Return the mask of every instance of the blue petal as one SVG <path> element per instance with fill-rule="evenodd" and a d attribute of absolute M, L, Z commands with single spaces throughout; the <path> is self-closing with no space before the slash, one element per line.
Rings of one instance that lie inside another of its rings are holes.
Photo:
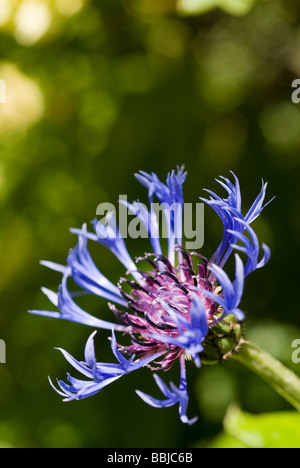
<path fill-rule="evenodd" d="M 96 362 L 95 350 L 94 341 L 94 336 L 96 335 L 97 331 L 94 331 L 90 336 L 88 340 L 87 341 L 85 348 L 85 361 L 89 367 L 93 368 L 95 366 Z"/>
<path fill-rule="evenodd" d="M 262 244 L 262 247 L 264 251 L 264 255 L 262 260 L 261 260 L 257 266 L 257 269 L 259 269 L 263 267 L 269 262 L 271 255 L 271 251 L 269 247 L 265 244 Z"/>
<path fill-rule="evenodd" d="M 61 265 L 53 262 L 47 261 L 40 261 L 40 264 L 54 271 L 56 271 L 65 274 L 68 268 L 67 266 Z"/>
<path fill-rule="evenodd" d="M 231 245 L 234 249 L 244 253 L 248 256 L 248 262 L 245 268 L 245 276 L 246 276 L 253 272 L 253 271 L 266 265 L 270 258 L 271 254 L 269 247 L 264 244 L 262 245 L 264 252 L 263 259 L 259 262 L 258 258 L 259 254 L 260 248 L 257 236 L 253 229 L 243 220 L 239 220 L 239 224 L 241 224 L 247 231 L 250 236 L 251 241 L 243 234 L 231 231 L 239 240 L 243 242 L 244 246 L 236 245 Z"/>
<path fill-rule="evenodd" d="M 182 245 L 182 211 L 184 203 L 183 191 L 182 186 L 186 178 L 187 173 L 184 170 L 184 165 L 181 168 L 177 167 L 177 173 L 174 171 L 168 174 L 166 184 L 160 181 L 156 174 L 149 174 L 140 170 L 140 173 L 135 175 L 141 184 L 148 188 L 148 193 L 150 204 L 152 204 L 154 195 L 158 198 L 162 205 L 167 226 L 168 234 L 168 258 L 174 266 L 175 258 L 175 251 L 174 253 L 175 244 Z"/>
<path fill-rule="evenodd" d="M 108 322 L 94 317 L 83 310 L 75 303 L 69 291 L 68 292 L 67 281 L 72 273 L 70 267 L 63 277 L 57 298 L 57 305 L 60 311 L 61 312 L 47 311 L 28 311 L 34 314 L 49 317 L 72 321 L 94 327 L 95 328 L 99 328 L 111 330 L 115 329 L 118 330 L 124 330 L 125 327 Z M 46 289 L 42 290 L 53 303 L 55 300 L 54 293 Z"/>
<path fill-rule="evenodd" d="M 104 225 L 99 221 L 96 218 L 93 222 L 95 233 L 91 233 L 85 229 L 71 229 L 71 232 L 79 236 L 81 236 L 99 243 L 107 247 L 119 260 L 126 268 L 128 270 L 130 270 L 137 281 L 141 279 L 140 274 L 136 272 L 137 269 L 135 264 L 131 258 L 126 247 L 125 242 L 116 225 L 115 229 L 109 226 L 109 223 Z M 110 222 L 115 222 L 114 215 L 113 213 L 109 213 Z"/>
<path fill-rule="evenodd" d="M 124 200 L 120 200 L 120 203 L 128 208 L 134 215 L 138 217 L 144 227 L 147 229 L 149 238 L 153 248 L 154 253 L 161 255 L 162 253 L 160 242 L 159 228 L 157 216 L 155 212 L 151 206 L 150 213 L 145 205 L 139 202 L 134 202 L 131 204 Z"/>
<path fill-rule="evenodd" d="M 104 276 L 98 269 L 92 259 L 87 247 L 87 238 L 79 234 L 78 243 L 75 249 L 70 251 L 68 258 L 68 264 L 72 271 L 72 277 L 75 282 L 86 291 L 96 295 L 98 295 L 108 300 L 119 304 L 125 306 L 127 303 L 121 296 L 119 289 Z M 84 225 L 81 231 L 86 232 L 86 225 Z"/>
<path fill-rule="evenodd" d="M 214 209 L 221 219 L 224 226 L 224 232 L 222 241 L 214 255 L 212 257 L 211 262 L 222 267 L 224 266 L 232 252 L 235 243 L 238 238 L 238 233 L 243 233 L 246 227 L 239 221 L 243 221 L 249 225 L 258 217 L 263 210 L 272 200 L 268 203 L 264 205 L 263 203 L 266 195 L 266 190 L 267 184 L 263 184 L 261 191 L 248 212 L 244 217 L 241 211 L 241 193 L 239 181 L 235 174 L 233 174 L 235 181 L 234 185 L 230 180 L 223 177 L 217 181 L 226 191 L 228 193 L 228 197 L 223 199 L 211 191 L 206 191 L 211 195 L 210 199 L 201 198 L 201 200 L 208 204 Z"/>
<path fill-rule="evenodd" d="M 171 307 L 162 300 L 159 301 L 164 308 L 175 322 L 176 323 L 179 335 L 177 336 L 173 336 L 156 333 L 146 335 L 155 340 L 179 347 L 185 350 L 187 354 L 191 355 L 197 367 L 201 367 L 201 362 L 198 354 L 203 351 L 203 346 L 202 344 L 208 332 L 208 324 L 204 306 L 200 298 L 195 295 L 192 301 L 190 310 L 191 318 L 190 322 L 185 318 L 176 313 Z"/>
<path fill-rule="evenodd" d="M 82 363 L 77 360 L 69 353 L 65 350 L 60 348 L 55 348 L 58 350 L 62 353 L 65 358 L 72 366 L 75 369 L 85 376 L 89 378 L 93 378 L 93 374 L 90 368 L 84 363 Z"/>
<path fill-rule="evenodd" d="M 186 413 L 189 399 L 187 391 L 184 357 L 182 356 L 180 360 L 181 366 L 181 379 L 179 387 L 176 387 L 171 381 L 170 385 L 170 389 L 155 373 L 154 377 L 159 387 L 162 392 L 167 398 L 163 400 L 156 399 L 145 393 L 138 390 L 135 391 L 141 399 L 148 404 L 153 407 L 158 408 L 166 408 L 174 405 L 179 403 L 179 411 L 180 417 L 182 422 L 192 425 L 197 421 L 197 418 L 193 418 L 192 420 L 189 420 Z"/>
<path fill-rule="evenodd" d="M 196 295 L 194 295 L 190 308 L 191 320 L 191 328 L 192 328 L 200 330 L 204 337 L 206 337 L 209 328 L 208 325 L 206 313 L 204 305 L 202 300 Z"/>
<path fill-rule="evenodd" d="M 244 270 L 244 265 L 240 257 L 236 253 L 235 257 L 236 263 L 236 280 L 234 284 L 234 291 L 235 297 L 234 304 L 234 308 L 238 307 L 242 299 L 244 288 L 245 279 Z"/>
<path fill-rule="evenodd" d="M 58 307 L 58 294 L 48 289 L 43 287 L 42 289 L 41 287 L 42 292 L 47 296 L 50 301 L 54 306 Z"/>
<path fill-rule="evenodd" d="M 117 358 L 120 364 L 98 363 L 96 360 L 94 345 L 94 338 L 96 331 L 90 335 L 86 344 L 85 351 L 85 362 L 81 362 L 77 360 L 66 351 L 58 348 L 62 353 L 67 361 L 78 371 L 90 380 L 87 381 L 74 378 L 68 374 L 68 384 L 60 380 L 58 383 L 60 390 L 55 387 L 50 380 L 52 387 L 61 395 L 66 397 L 65 401 L 78 400 L 91 396 L 101 391 L 104 387 L 117 380 L 124 375 L 145 366 L 162 355 L 162 352 L 154 354 L 143 359 L 134 362 L 134 355 L 128 361 L 124 357 L 118 350 L 114 334 L 112 331 L 112 338 L 111 347 L 114 354 Z"/>
<path fill-rule="evenodd" d="M 153 407 L 158 408 L 165 408 L 173 406 L 178 402 L 173 400 L 175 399 L 160 400 L 153 397 L 145 393 L 138 390 L 136 390 L 137 395 L 147 404 Z"/>
<path fill-rule="evenodd" d="M 202 294 L 223 307 L 224 311 L 223 315 L 235 314 L 239 321 L 240 320 L 244 319 L 245 315 L 238 307 L 241 301 L 243 295 L 245 274 L 243 262 L 237 253 L 235 256 L 236 263 L 235 278 L 235 283 L 232 284 L 227 274 L 218 265 L 210 265 L 209 268 L 216 277 L 219 283 L 222 288 L 222 292 L 221 296 L 209 291 L 201 289 Z"/>
<path fill-rule="evenodd" d="M 216 265 L 210 265 L 209 267 L 210 271 L 214 274 L 218 281 L 221 285 L 223 290 L 223 293 L 226 299 L 225 300 L 228 307 L 232 308 L 232 307 L 235 301 L 235 294 L 233 286 L 228 276 L 224 270 L 218 266 Z"/>
<path fill-rule="evenodd" d="M 61 389 L 65 392 L 65 396 L 68 397 L 63 401 L 81 400 L 89 397 L 99 393 L 102 389 L 120 378 L 122 376 L 114 376 L 100 382 L 98 381 L 86 382 L 86 385 L 82 386 L 79 388 L 73 385 L 69 386 L 69 385 L 62 381 L 58 382 Z"/>
<path fill-rule="evenodd" d="M 166 397 L 170 399 L 173 398 L 173 394 L 172 392 L 167 385 L 157 374 L 153 374 L 153 376 L 155 380 L 157 385 L 161 391 Z"/>
<path fill-rule="evenodd" d="M 261 191 L 250 209 L 245 217 L 245 221 L 249 224 L 251 224 L 261 213 L 276 197 L 274 197 L 268 202 L 264 205 L 263 204 L 264 200 L 266 196 L 267 183 L 265 184 L 263 180 L 262 183 L 262 187 Z"/>
<path fill-rule="evenodd" d="M 128 369 L 128 362 L 127 360 L 122 354 L 119 350 L 117 344 L 115 334 L 116 333 L 112 332 L 111 346 L 113 353 L 122 367 L 126 370 Z"/>

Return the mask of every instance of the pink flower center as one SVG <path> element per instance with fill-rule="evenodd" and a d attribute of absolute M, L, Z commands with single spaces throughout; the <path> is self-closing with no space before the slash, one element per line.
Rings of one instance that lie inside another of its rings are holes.
<path fill-rule="evenodd" d="M 151 268 L 148 272 L 140 271 L 143 280 L 140 284 L 123 278 L 120 280 L 119 287 L 123 298 L 127 301 L 130 311 L 118 310 L 113 304 L 109 305 L 119 322 L 127 327 L 126 332 L 130 337 L 130 345 L 120 347 L 122 352 L 142 358 L 161 351 L 166 353 L 161 361 L 157 363 L 158 367 L 164 370 L 168 370 L 179 356 L 185 353 L 185 350 L 173 344 L 166 342 L 165 337 L 177 338 L 180 334 L 176 317 L 182 317 L 190 321 L 190 309 L 193 298 L 196 293 L 201 299 L 205 307 L 208 323 L 212 321 L 213 316 L 218 309 L 218 305 L 203 295 L 202 290 L 217 292 L 218 286 L 213 276 L 207 269 L 207 260 L 197 254 L 192 254 L 178 247 L 178 265 L 174 268 L 167 258 L 153 254 L 147 254 L 142 258 L 138 258 L 137 262 L 146 261 Z M 198 259 L 194 267 L 193 255 L 197 255 Z M 126 284 L 128 292 L 123 289 Z M 159 337 L 165 338 L 160 341 Z M 155 338 L 150 337 L 155 334 Z"/>

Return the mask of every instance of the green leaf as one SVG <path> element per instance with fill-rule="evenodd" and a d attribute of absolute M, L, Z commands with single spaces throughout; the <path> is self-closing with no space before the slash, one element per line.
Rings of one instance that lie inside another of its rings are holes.
<path fill-rule="evenodd" d="M 216 437 L 211 443 L 206 446 L 206 448 L 249 448 L 248 446 L 239 440 L 235 437 L 224 433 L 222 433 Z"/>
<path fill-rule="evenodd" d="M 257 415 L 253 415 L 242 411 L 236 407 L 230 407 L 224 421 L 224 429 L 226 434 L 235 438 L 250 448 L 300 448 L 300 413 L 294 412 L 286 412 L 270 413 Z"/>

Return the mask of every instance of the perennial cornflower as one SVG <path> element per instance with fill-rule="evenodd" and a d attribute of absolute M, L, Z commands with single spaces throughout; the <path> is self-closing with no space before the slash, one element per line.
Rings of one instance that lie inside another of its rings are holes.
<path fill-rule="evenodd" d="M 177 360 L 180 367 L 180 378 L 178 387 L 172 381 L 168 386 L 156 372 L 154 378 L 163 395 L 163 399 L 156 399 L 137 389 L 138 396 L 153 407 L 161 408 L 179 404 L 179 412 L 182 422 L 192 424 L 198 418 L 188 419 L 187 413 L 188 398 L 186 371 L 187 362 L 192 360 L 199 369 L 202 363 L 212 359 L 221 360 L 238 346 L 240 335 L 239 323 L 246 317 L 240 306 L 243 295 L 245 278 L 254 271 L 264 266 L 270 258 L 270 249 L 262 243 L 262 257 L 259 241 L 251 225 L 264 209 L 267 184 L 263 183 L 259 194 L 246 214 L 242 215 L 242 204 L 239 180 L 233 172 L 233 181 L 223 177 L 216 181 L 226 190 L 224 198 L 208 190 L 210 197 L 200 199 L 217 213 L 224 226 L 223 239 L 210 260 L 198 253 L 186 250 L 183 245 L 183 212 L 184 206 L 183 185 L 187 175 L 183 167 L 169 173 L 165 184 L 153 173 L 140 172 L 135 178 L 148 190 L 149 205 L 156 199 L 163 205 L 167 227 L 168 249 L 164 255 L 160 237 L 157 215 L 138 201 L 131 204 L 123 202 L 147 230 L 152 251 L 133 260 L 129 254 L 124 240 L 115 223 L 102 223 L 93 220 L 93 232 L 88 231 L 86 223 L 81 229 L 70 230 L 79 238 L 76 247 L 68 254 L 66 266 L 46 261 L 40 262 L 45 266 L 61 273 L 63 277 L 58 293 L 41 288 L 58 311 L 30 311 L 36 314 L 81 323 L 92 327 L 111 331 L 111 348 L 116 362 L 108 363 L 97 361 L 94 344 L 95 330 L 90 336 L 85 347 L 84 361 L 78 361 L 65 350 L 60 349 L 68 362 L 85 377 L 83 381 L 68 375 L 67 382 L 58 380 L 58 388 L 51 382 L 56 391 L 67 401 L 80 400 L 97 393 L 103 388 L 127 374 L 145 367 L 153 371 L 168 371 Z M 107 247 L 123 265 L 125 272 L 118 285 L 114 285 L 103 275 L 94 262 L 88 249 L 88 241 L 97 242 Z M 107 321 L 91 315 L 83 310 L 75 301 L 77 294 L 91 294 L 105 298 L 115 320 Z M 235 267 L 234 279 L 230 279 L 224 268 L 232 255 Z M 81 289 L 81 293 L 69 291 L 68 283 L 71 278 Z M 129 336 L 129 343 L 122 345 L 116 337 L 117 332 Z M 112 221 L 113 214 L 107 216 Z"/>

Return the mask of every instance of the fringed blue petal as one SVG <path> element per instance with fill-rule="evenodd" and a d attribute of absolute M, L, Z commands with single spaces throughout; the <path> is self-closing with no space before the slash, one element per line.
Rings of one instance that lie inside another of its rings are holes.
<path fill-rule="evenodd" d="M 249 224 L 253 224 L 252 223 L 261 213 L 276 197 L 274 197 L 268 202 L 264 205 L 264 200 L 265 200 L 268 183 L 264 183 L 263 179 L 262 181 L 262 188 L 258 196 L 245 217 L 245 222 Z"/>
<path fill-rule="evenodd" d="M 237 253 L 235 256 L 236 263 L 235 280 L 233 284 L 225 271 L 216 265 L 210 265 L 209 269 L 216 278 L 222 288 L 222 293 L 219 295 L 203 289 L 202 291 L 203 295 L 220 305 L 224 310 L 223 316 L 233 314 L 237 317 L 238 320 L 243 320 L 245 317 L 244 313 L 238 308 L 242 298 L 244 288 L 245 272 L 243 262 Z"/>
<path fill-rule="evenodd" d="M 135 175 L 138 181 L 145 186 L 148 190 L 150 204 L 152 204 L 154 195 L 158 198 L 162 205 L 167 226 L 168 238 L 168 258 L 174 266 L 175 258 L 175 254 L 174 249 L 176 244 L 182 245 L 182 217 L 184 200 L 182 187 L 187 175 L 184 171 L 184 165 L 181 168 L 177 167 L 177 173 L 174 171 L 168 174 L 166 184 L 160 181 L 156 174 L 149 174 L 142 171 L 138 174 Z"/>
<path fill-rule="evenodd" d="M 129 254 L 124 240 L 116 224 L 114 213 L 112 212 L 106 216 L 107 222 L 104 224 L 96 219 L 93 221 L 94 233 L 87 231 L 86 228 L 80 229 L 71 229 L 71 232 L 79 236 L 81 236 L 99 243 L 108 248 L 119 260 L 123 264 L 127 270 L 131 271 L 132 276 L 134 276 L 136 280 L 140 280 L 140 274 L 136 272 L 137 268 Z"/>
<path fill-rule="evenodd" d="M 110 282 L 99 270 L 96 266 L 89 252 L 87 244 L 87 238 L 83 235 L 78 235 L 78 243 L 74 250 L 70 251 L 67 262 L 72 271 L 72 277 L 76 284 L 88 292 L 124 306 L 128 303 L 123 299 L 117 286 Z M 82 232 L 87 233 L 86 225 L 83 225 Z"/>
<path fill-rule="evenodd" d="M 151 243 L 155 254 L 162 255 L 162 251 L 160 241 L 159 226 L 157 216 L 155 212 L 151 206 L 150 211 L 144 204 L 137 201 L 133 202 L 132 204 L 124 200 L 120 200 L 121 204 L 128 208 L 128 210 L 138 218 L 146 230 Z"/>
<path fill-rule="evenodd" d="M 124 330 L 124 326 L 117 325 L 97 318 L 89 314 L 79 307 L 74 301 L 71 294 L 68 289 L 67 281 L 72 275 L 71 269 L 69 268 L 64 275 L 62 281 L 62 282 L 55 300 L 55 293 L 49 290 L 45 289 L 43 291 L 51 301 L 53 303 L 58 306 L 59 312 L 49 311 L 28 311 L 34 314 L 39 315 L 71 321 L 87 325 L 96 328 L 112 330 L 114 329 L 119 330 Z"/>
<path fill-rule="evenodd" d="M 232 245 L 232 248 L 247 255 L 248 257 L 248 261 L 245 267 L 245 276 L 247 276 L 251 273 L 257 269 L 261 268 L 266 265 L 269 260 L 271 256 L 271 252 L 269 248 L 266 244 L 261 244 L 264 251 L 263 259 L 259 262 L 260 247 L 258 239 L 256 234 L 254 230 L 246 222 L 242 220 L 238 220 L 239 224 L 241 224 L 250 236 L 250 240 L 246 235 L 236 231 L 229 231 L 239 240 L 244 244 L 243 246 L 235 244 Z"/>
<path fill-rule="evenodd" d="M 181 379 L 179 387 L 176 387 L 174 383 L 170 382 L 170 389 L 156 373 L 154 377 L 159 388 L 163 394 L 167 399 L 162 400 L 157 399 L 143 392 L 136 390 L 136 392 L 141 399 L 146 403 L 151 406 L 157 408 L 167 408 L 179 403 L 179 410 L 180 418 L 182 422 L 190 425 L 194 424 L 198 418 L 188 419 L 187 414 L 187 410 L 189 399 L 187 391 L 186 373 L 185 369 L 184 357 L 181 358 Z"/>
<path fill-rule="evenodd" d="M 157 353 L 140 360 L 133 361 L 134 357 L 128 360 L 118 351 L 114 332 L 112 335 L 111 347 L 114 354 L 119 362 L 118 364 L 104 363 L 98 363 L 96 360 L 94 344 L 94 337 L 96 332 L 93 332 L 88 339 L 85 349 L 85 362 L 81 362 L 77 360 L 66 351 L 62 349 L 58 348 L 61 351 L 65 358 L 72 366 L 75 369 L 90 380 L 79 380 L 68 375 L 67 379 L 69 383 L 59 380 L 58 383 L 59 390 L 54 386 L 50 380 L 52 386 L 59 394 L 66 399 L 63 401 L 80 400 L 96 394 L 109 384 L 117 380 L 124 375 L 146 366 L 152 361 L 160 357 L 163 353 Z"/>
<path fill-rule="evenodd" d="M 247 227 L 240 222 L 245 222 L 248 226 L 260 215 L 263 210 L 273 199 L 269 202 L 264 204 L 266 193 L 267 184 L 263 183 L 261 191 L 248 212 L 244 217 L 241 211 L 241 193 L 239 181 L 236 175 L 232 173 L 235 180 L 235 185 L 227 178 L 221 177 L 222 180 L 216 180 L 228 193 L 228 197 L 223 199 L 212 191 L 205 190 L 211 195 L 210 199 L 199 198 L 213 208 L 215 212 L 219 215 L 224 227 L 224 234 L 221 243 L 212 258 L 210 262 L 223 267 L 233 251 L 233 247 L 239 238 L 239 234 L 242 234 Z"/>

